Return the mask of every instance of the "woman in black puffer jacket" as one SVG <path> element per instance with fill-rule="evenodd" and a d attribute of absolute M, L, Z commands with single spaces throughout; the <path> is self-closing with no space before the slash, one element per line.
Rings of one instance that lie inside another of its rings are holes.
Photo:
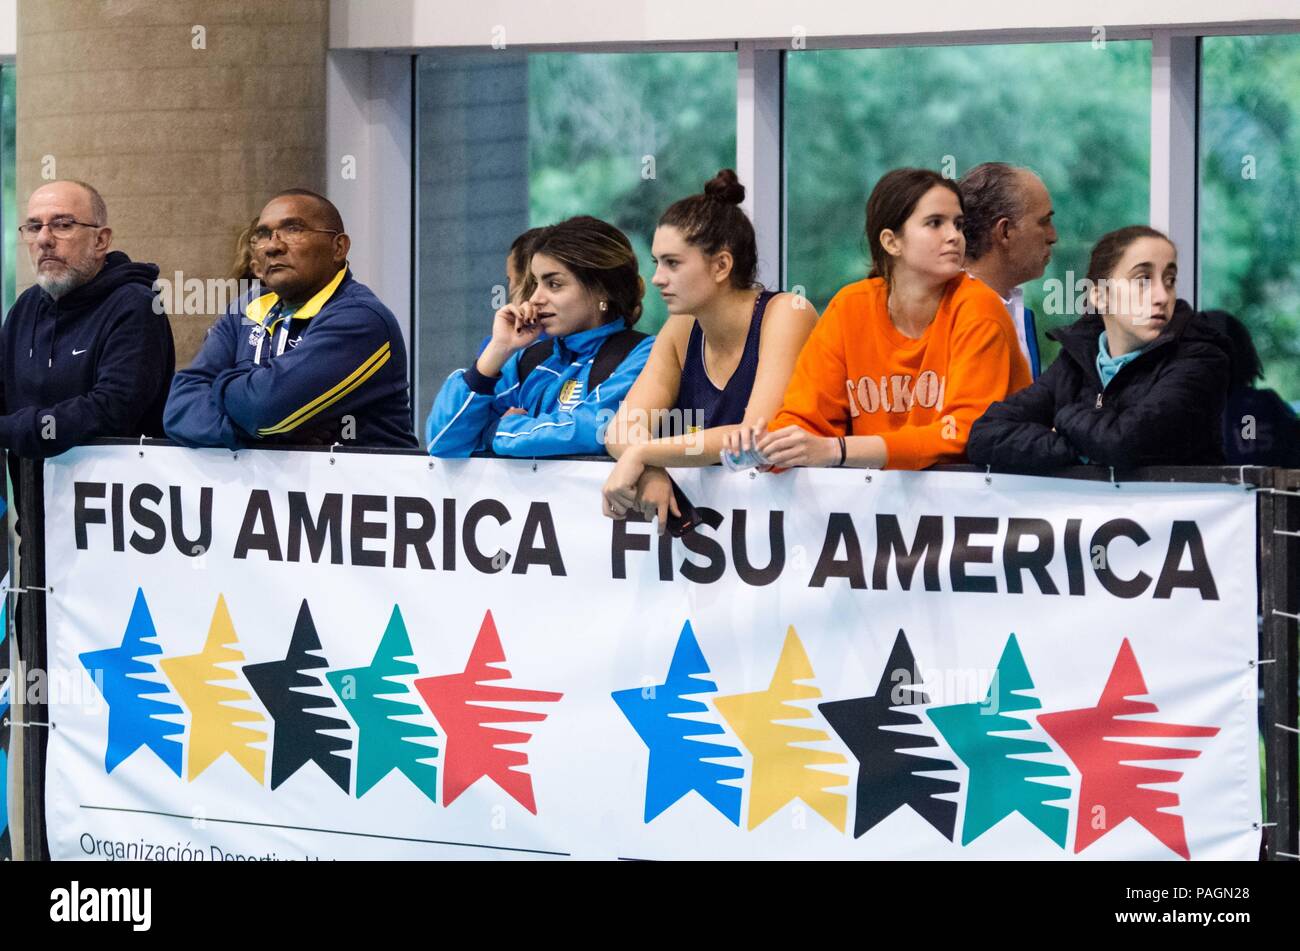
<path fill-rule="evenodd" d="M 1165 234 L 1145 226 L 1131 226 L 1105 235 L 1093 249 L 1088 272 L 1088 313 L 1074 324 L 1048 334 L 1063 346 L 1053 365 L 1031 386 L 992 406 L 973 426 L 966 452 L 972 463 L 1013 471 L 1044 471 L 1085 463 L 1127 468 L 1157 465 L 1212 465 L 1224 462 L 1220 419 L 1228 387 L 1230 362 L 1228 340 L 1191 308 L 1175 307 L 1176 250 Z"/>

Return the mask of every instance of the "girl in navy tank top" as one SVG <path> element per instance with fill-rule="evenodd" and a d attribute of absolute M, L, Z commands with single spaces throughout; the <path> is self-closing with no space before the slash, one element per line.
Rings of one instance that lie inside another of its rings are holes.
<path fill-rule="evenodd" d="M 709 376 L 704 357 L 704 333 L 698 321 L 694 322 L 691 329 L 684 362 L 681 369 L 678 395 L 675 407 L 679 414 L 669 418 L 669 422 L 685 421 L 694 418 L 698 420 L 696 430 L 740 424 L 743 420 L 758 368 L 759 346 L 764 312 L 775 293 L 764 290 L 756 298 L 740 361 L 729 379 L 720 389 Z M 683 431 L 680 425 L 674 433 Z"/>
<path fill-rule="evenodd" d="M 728 433 L 773 417 L 780 408 L 796 359 L 817 318 L 816 310 L 802 296 L 766 291 L 756 282 L 757 250 L 753 227 L 740 206 L 746 190 L 728 168 L 706 184 L 704 192 L 675 202 L 660 218 L 651 249 L 657 267 L 652 281 L 664 298 L 670 316 L 657 337 L 648 362 L 606 432 L 605 447 L 618 460 L 603 490 L 603 512 L 620 520 L 633 510 L 658 519 L 661 533 L 669 514 L 679 515 L 666 468 L 707 466 L 717 463 Z"/>

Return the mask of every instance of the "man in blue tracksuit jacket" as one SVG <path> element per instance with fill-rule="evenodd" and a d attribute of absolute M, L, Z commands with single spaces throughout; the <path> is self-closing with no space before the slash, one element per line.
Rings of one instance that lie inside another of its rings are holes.
<path fill-rule="evenodd" d="M 354 280 L 346 264 L 350 243 L 337 210 L 327 199 L 304 189 L 292 189 L 274 197 L 263 210 L 251 241 L 268 293 L 225 315 L 215 323 L 194 363 L 176 375 L 163 417 L 167 435 L 181 445 L 238 448 L 272 443 L 416 448 L 410 417 L 406 349 L 395 317 L 366 286 Z"/>
<path fill-rule="evenodd" d="M 23 458 L 51 457 L 96 438 L 162 434 L 162 411 L 174 367 L 174 344 L 168 319 L 155 304 L 156 265 L 131 261 L 123 252 L 109 250 L 112 236 L 103 199 L 94 188 L 78 181 L 55 181 L 33 191 L 20 231 L 30 253 L 37 283 L 19 295 L 0 333 L 0 446 Z"/>
<path fill-rule="evenodd" d="M 609 338 L 627 329 L 624 320 L 617 319 L 597 327 L 554 339 L 550 355 L 531 370 L 520 385 L 519 366 L 526 349 L 518 352 L 503 365 L 500 377 L 487 378 L 474 366 L 453 372 L 442 386 L 426 424 L 426 449 L 436 457 L 463 457 L 487 448 L 502 456 L 527 457 L 572 454 L 605 454 L 601 428 L 614 414 L 647 361 L 654 339 L 651 335 L 640 340 L 611 374 L 592 389 L 587 385 L 598 353 Z"/>

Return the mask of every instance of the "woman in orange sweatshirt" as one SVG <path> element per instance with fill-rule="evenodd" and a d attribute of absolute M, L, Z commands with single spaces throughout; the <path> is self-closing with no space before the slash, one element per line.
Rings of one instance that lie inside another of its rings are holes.
<path fill-rule="evenodd" d="M 873 265 L 869 278 L 843 287 L 831 301 L 800 354 L 781 409 L 769 428 L 763 422 L 732 434 L 726 449 L 735 455 L 755 448 L 770 466 L 847 466 L 920 470 L 937 463 L 962 461 L 970 427 L 992 403 L 1029 385 L 1031 376 L 1006 307 L 996 292 L 964 271 L 963 210 L 958 186 L 930 170 L 909 168 L 890 171 L 876 184 L 866 205 L 866 232 Z"/>

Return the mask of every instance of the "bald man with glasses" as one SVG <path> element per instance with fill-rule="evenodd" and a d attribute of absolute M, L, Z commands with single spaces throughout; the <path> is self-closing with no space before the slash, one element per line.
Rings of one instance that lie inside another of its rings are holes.
<path fill-rule="evenodd" d="M 0 445 L 18 457 L 45 458 L 100 437 L 162 436 L 162 412 L 174 369 L 174 346 L 169 321 L 155 301 L 154 283 L 160 271 L 155 264 L 136 262 L 120 251 L 110 250 L 112 235 L 104 200 L 93 186 L 77 181 L 55 181 L 37 188 L 29 198 L 26 215 L 18 230 L 28 250 L 37 283 L 19 295 L 0 332 Z"/>
<path fill-rule="evenodd" d="M 240 448 L 275 443 L 305 445 L 338 444 L 370 448 L 417 448 L 411 421 L 405 345 L 395 317 L 367 287 L 353 278 L 346 262 L 351 245 L 336 207 L 322 196 L 304 189 L 292 189 L 275 196 L 263 209 L 250 238 L 253 255 L 267 293 L 217 320 L 192 365 L 177 374 L 163 415 L 167 435 L 184 446 Z"/>

